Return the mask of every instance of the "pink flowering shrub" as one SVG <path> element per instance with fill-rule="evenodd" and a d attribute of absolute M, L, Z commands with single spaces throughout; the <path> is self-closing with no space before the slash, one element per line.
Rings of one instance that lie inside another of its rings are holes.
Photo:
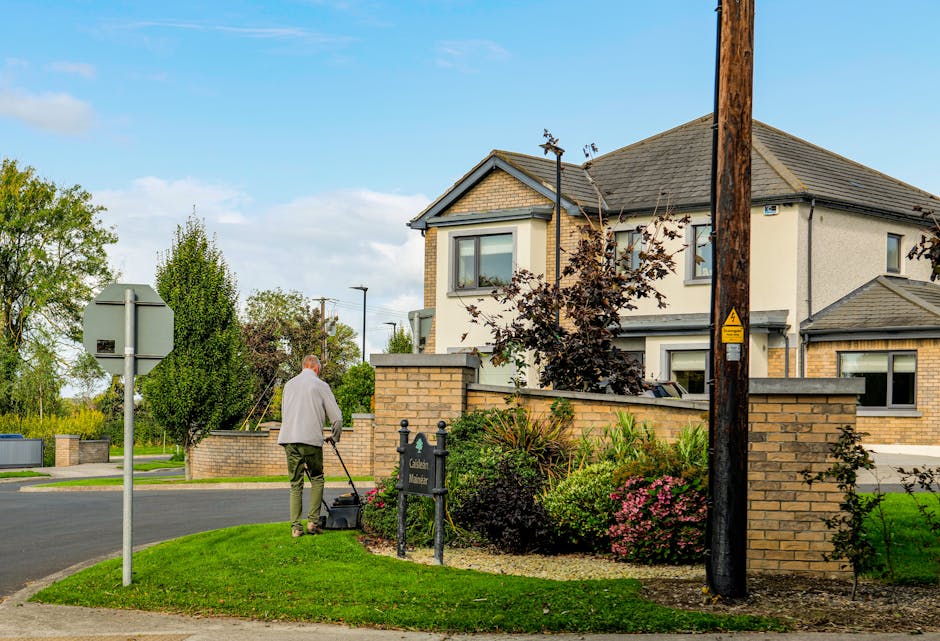
<path fill-rule="evenodd" d="M 703 560 L 705 547 L 706 497 L 700 482 L 687 482 L 682 477 L 664 476 L 650 480 L 635 475 L 627 479 L 611 496 L 619 505 L 614 514 L 615 523 L 609 530 L 614 555 L 618 560 L 649 564 L 686 564 Z"/>

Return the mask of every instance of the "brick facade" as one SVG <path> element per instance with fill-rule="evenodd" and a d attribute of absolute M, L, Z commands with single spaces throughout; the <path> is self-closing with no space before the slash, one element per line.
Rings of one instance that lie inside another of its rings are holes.
<path fill-rule="evenodd" d="M 911 445 L 937 445 L 940 440 L 940 432 L 937 427 L 940 416 L 940 381 L 934 373 L 940 371 L 940 339 L 904 339 L 900 340 L 864 340 L 812 342 L 807 345 L 807 376 L 811 378 L 838 376 L 838 351 L 851 351 L 913 350 L 917 352 L 917 370 L 915 399 L 916 411 L 880 412 L 876 415 L 866 415 L 866 408 L 860 408 L 857 423 L 859 431 L 867 434 L 865 442 Z"/>
<path fill-rule="evenodd" d="M 517 180 L 502 170 L 497 170 L 490 173 L 476 185 L 469 190 L 457 201 L 440 214 L 445 217 L 450 215 L 481 212 L 553 204 L 550 200 Z"/>

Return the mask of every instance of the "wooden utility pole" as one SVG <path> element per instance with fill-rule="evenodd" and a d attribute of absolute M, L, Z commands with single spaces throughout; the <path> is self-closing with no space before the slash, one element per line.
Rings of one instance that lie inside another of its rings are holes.
<path fill-rule="evenodd" d="M 710 504 L 707 579 L 712 592 L 728 599 L 746 596 L 747 504 L 749 287 L 753 46 L 754 0 L 726 0 L 719 4 L 720 20 L 717 96 L 717 154 L 715 166 L 713 205 L 714 260 L 711 345 L 712 381 L 710 408 L 711 444 L 709 462 Z"/>

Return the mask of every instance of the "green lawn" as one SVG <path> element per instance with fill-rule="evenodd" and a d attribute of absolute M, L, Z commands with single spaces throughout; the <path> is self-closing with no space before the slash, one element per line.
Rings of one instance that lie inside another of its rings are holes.
<path fill-rule="evenodd" d="M 122 588 L 122 559 L 110 560 L 72 576 L 38 593 L 32 600 L 49 603 L 173 612 L 195 615 L 224 615 L 266 620 L 288 620 L 435 631 L 543 633 L 548 632 L 659 633 L 734 630 L 781 630 L 784 626 L 772 620 L 750 616 L 728 616 L 673 610 L 640 599 L 640 582 L 633 580 L 556 581 L 422 565 L 367 553 L 356 540 L 356 532 L 340 531 L 291 539 L 287 523 L 242 526 L 189 536 L 149 548 L 134 555 L 134 583 Z"/>
<path fill-rule="evenodd" d="M 48 477 L 51 475 L 46 473 L 41 473 L 30 471 L 13 471 L 9 472 L 0 472 L 0 478 L 15 478 L 38 477 Z"/>
<path fill-rule="evenodd" d="M 134 450 L 134 456 L 141 456 L 172 455 L 175 451 L 175 446 L 171 445 L 161 446 L 162 445 L 148 446 L 135 445 Z M 125 455 L 123 447 L 112 446 L 108 451 L 112 457 Z"/>
<path fill-rule="evenodd" d="M 150 471 L 160 469 L 165 469 L 180 468 L 184 467 L 185 463 L 181 461 L 174 461 L 163 460 L 159 461 L 149 461 L 141 463 L 136 463 L 132 466 L 134 471 Z M 118 466 L 118 469 L 123 469 L 123 466 Z"/>
<path fill-rule="evenodd" d="M 885 496 L 884 509 L 893 539 L 891 547 L 895 567 L 893 579 L 890 574 L 880 519 L 874 514 L 870 516 L 866 524 L 866 530 L 878 553 L 878 566 L 867 574 L 872 577 L 903 584 L 940 582 L 940 539 L 930 532 L 914 504 L 914 498 L 903 493 L 892 493 Z M 914 495 L 939 515 L 937 495 L 925 493 Z"/>

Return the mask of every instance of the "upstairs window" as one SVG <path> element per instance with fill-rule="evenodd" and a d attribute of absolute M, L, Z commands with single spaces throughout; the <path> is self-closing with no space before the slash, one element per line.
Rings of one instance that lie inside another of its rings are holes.
<path fill-rule="evenodd" d="M 512 277 L 513 261 L 513 234 L 499 234 L 457 237 L 455 241 L 456 266 L 455 271 L 455 289 L 465 289 L 494 288 L 508 283 Z"/>
<path fill-rule="evenodd" d="M 890 233 L 887 235 L 886 256 L 886 270 L 890 273 L 900 273 L 901 269 L 901 244 L 902 236 Z"/>
<path fill-rule="evenodd" d="M 712 245 L 711 238 L 712 228 L 711 224 L 700 224 L 691 226 L 692 244 L 692 264 L 689 270 L 689 276 L 691 280 L 703 280 L 712 278 Z"/>
<path fill-rule="evenodd" d="M 890 408 L 915 408 L 916 370 L 916 352 L 911 351 L 897 352 L 885 351 L 881 352 L 839 352 L 839 376 L 865 378 L 865 393 L 859 397 L 859 405 L 863 407 Z"/>
<path fill-rule="evenodd" d="M 642 250 L 642 234 L 634 230 L 615 232 L 616 248 L 618 260 L 622 257 L 627 258 L 626 267 L 632 270 L 638 269 L 640 264 L 640 254 Z"/>

